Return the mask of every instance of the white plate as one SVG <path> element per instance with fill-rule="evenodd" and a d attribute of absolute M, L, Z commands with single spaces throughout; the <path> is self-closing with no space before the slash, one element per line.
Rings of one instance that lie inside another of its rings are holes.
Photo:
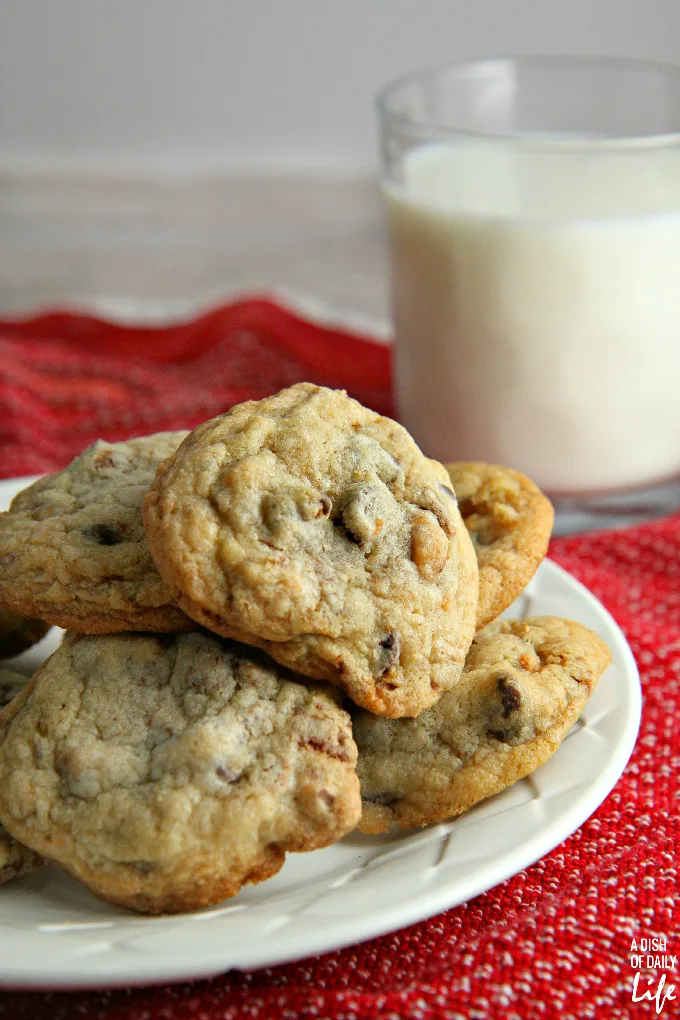
<path fill-rule="evenodd" d="M 346 946 L 423 919 L 470 899 L 523 869 L 555 847 L 587 819 L 612 789 L 630 757 L 639 728 L 641 697 L 637 667 L 624 636 L 608 612 L 581 584 L 551 562 L 546 562 L 506 616 L 553 614 L 575 618 L 599 632 L 612 649 L 613 663 L 599 683 L 582 716 L 554 757 L 535 773 L 454 821 L 411 833 L 394 832 L 380 838 L 352 834 L 337 845 L 312 854 L 290 854 L 280 874 L 260 886 L 250 886 L 218 908 L 186 915 L 162 918 L 140 917 L 102 903 L 54 865 L 0 889 L 0 983 L 6 987 L 77 988 L 163 982 L 210 976 L 234 968 L 245 969 L 272 965 Z M 53 629 L 39 645 L 14 661 L 28 673 L 58 644 L 59 632 Z M 29 480 L 0 482 L 0 508 L 4 509 L 13 495 Z"/>

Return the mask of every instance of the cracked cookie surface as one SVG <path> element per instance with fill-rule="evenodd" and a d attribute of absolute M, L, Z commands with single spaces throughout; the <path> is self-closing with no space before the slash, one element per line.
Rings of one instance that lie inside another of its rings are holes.
<path fill-rule="evenodd" d="M 144 532 L 141 511 L 142 500 L 160 462 L 177 448 L 187 432 L 156 434 L 120 443 L 96 442 L 62 471 L 39 480 L 15 496 L 9 511 L 0 514 L 0 606 L 84 633 L 104 633 L 131 630 L 173 631 L 190 629 L 192 624 L 172 601 L 151 557 Z"/>
<path fill-rule="evenodd" d="M 477 614 L 477 627 L 481 629 L 504 611 L 523 590 L 546 555 L 554 518 L 553 508 L 549 500 L 529 478 L 510 468 L 478 462 L 456 462 L 445 465 L 457 496 L 461 514 L 474 544 L 479 566 L 479 600 Z"/>
<path fill-rule="evenodd" d="M 0 660 L 11 658 L 20 654 L 42 639 L 49 629 L 50 625 L 40 620 L 30 618 L 0 608 Z"/>
<path fill-rule="evenodd" d="M 201 632 L 177 635 L 66 636 L 62 646 L 38 669 L 29 686 L 0 714 L 0 821 L 15 838 L 59 863 L 96 894 L 116 904 L 147 913 L 176 912 L 214 904 L 236 893 L 245 882 L 259 882 L 280 870 L 286 851 L 310 850 L 335 842 L 356 825 L 361 811 L 350 718 L 339 705 L 333 691 L 296 682 L 289 673 L 258 652 Z"/>
<path fill-rule="evenodd" d="M 259 401 L 242 404 L 196 429 L 159 471 L 144 502 L 144 519 L 152 554 L 180 607 L 211 630 L 262 648 L 278 661 L 304 675 L 340 685 L 353 701 L 378 714 L 396 717 L 417 715 L 455 685 L 462 671 L 470 615 L 474 616 L 478 591 L 476 577 L 468 592 L 459 589 L 459 531 L 465 532 L 444 467 L 426 459 L 402 426 L 365 408 L 342 392 L 302 383 Z"/>
<path fill-rule="evenodd" d="M 576 622 L 554 617 L 494 622 L 476 635 L 468 655 L 462 678 L 455 690 L 443 696 L 436 706 L 414 720 L 384 720 L 358 712 L 352 723 L 359 752 L 358 771 L 362 788 L 363 808 L 360 829 L 368 833 L 385 832 L 392 821 L 402 828 L 421 826 L 455 817 L 479 801 L 499 792 L 542 765 L 556 750 L 583 709 L 598 680 L 612 659 L 608 648 L 598 635 Z"/>

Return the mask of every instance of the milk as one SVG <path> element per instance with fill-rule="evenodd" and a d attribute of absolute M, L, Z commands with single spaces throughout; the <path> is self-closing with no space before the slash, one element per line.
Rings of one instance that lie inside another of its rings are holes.
<path fill-rule="evenodd" d="M 397 397 L 400 417 L 427 454 L 443 460 L 479 459 L 516 466 L 552 493 L 583 493 L 639 486 L 680 473 L 680 157 L 675 149 L 591 150 L 516 151 L 480 145 L 427 145 L 405 156 L 403 185 L 386 185 L 396 340 Z"/>

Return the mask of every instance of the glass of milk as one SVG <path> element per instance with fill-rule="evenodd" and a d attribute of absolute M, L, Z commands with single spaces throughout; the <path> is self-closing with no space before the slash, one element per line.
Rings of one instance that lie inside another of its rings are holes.
<path fill-rule="evenodd" d="M 387 212 L 396 352 L 396 393 L 399 416 L 427 454 L 442 460 L 481 460 L 510 465 L 528 474 L 556 500 L 557 508 L 606 520 L 605 515 L 664 512 L 680 504 L 680 68 L 619 59 L 542 57 L 485 60 L 451 65 L 408 75 L 385 87 L 378 99 L 382 154 L 382 183 Z"/>

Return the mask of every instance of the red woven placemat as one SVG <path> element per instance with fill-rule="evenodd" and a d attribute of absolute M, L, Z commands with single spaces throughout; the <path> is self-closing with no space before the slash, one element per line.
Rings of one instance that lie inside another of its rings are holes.
<path fill-rule="evenodd" d="M 680 847 L 678 785 L 680 758 L 680 515 L 629 530 L 554 540 L 550 555 L 591 589 L 611 611 L 627 635 L 640 666 L 644 696 L 642 729 L 632 760 L 612 794 L 586 824 L 537 864 L 469 903 L 399 932 L 320 958 L 249 974 L 231 973 L 210 981 L 146 989 L 84 993 L 2 993 L 0 1018 L 43 1020 L 224 1020 L 273 1017 L 384 1018 L 583 1018 L 641 1018 L 656 1015 L 654 1001 L 632 1002 L 631 939 L 666 937 L 668 955 L 680 955 L 677 901 L 677 860 Z M 185 324 L 160 329 L 116 326 L 83 315 L 50 314 L 19 322 L 0 322 L 0 475 L 6 477 L 58 469 L 97 436 L 118 439 L 147 432 L 191 426 L 243 399 L 259 397 L 302 378 L 344 388 L 374 409 L 390 414 L 390 349 L 346 331 L 310 322 L 263 297 L 235 302 Z M 680 971 L 666 968 L 667 982 L 675 982 L 675 1000 L 666 999 L 660 1016 L 680 1016 Z M 659 973 L 641 978 L 637 993 L 657 991 Z"/>

